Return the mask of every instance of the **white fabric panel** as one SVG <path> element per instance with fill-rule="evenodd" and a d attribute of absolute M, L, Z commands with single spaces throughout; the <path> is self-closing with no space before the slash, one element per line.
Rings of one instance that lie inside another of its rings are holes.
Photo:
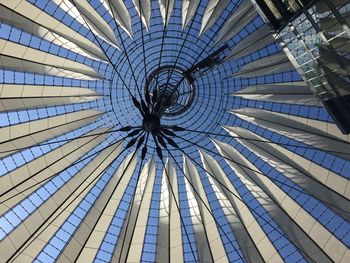
<path fill-rule="evenodd" d="M 119 145 L 118 144 L 104 150 L 99 154 L 87 165 L 74 176 L 51 197 L 39 207 L 18 227 L 11 232 L 0 244 L 0 250 L 3 251 L 2 257 L 5 261 L 11 257 L 19 248 L 21 246 L 43 225 L 72 194 L 79 188 L 81 184 L 88 183 L 90 178 L 92 178 L 97 174 L 98 177 L 102 172 L 113 160 L 113 153 Z"/>
<path fill-rule="evenodd" d="M 88 22 L 89 25 L 92 30 L 97 33 L 98 36 L 113 46 L 117 48 L 118 48 L 118 42 L 113 31 L 109 25 L 100 15 L 89 3 L 88 1 L 84 0 L 71 0 L 79 11 L 80 15 L 81 15 L 85 18 L 84 21 Z M 59 4 L 60 6 L 60 2 L 65 2 L 68 0 L 54 0 L 58 6 Z"/>
<path fill-rule="evenodd" d="M 0 84 L 0 112 L 6 111 L 7 112 L 15 110 L 37 108 L 48 107 L 56 105 L 63 105 L 67 104 L 88 102 L 99 98 L 99 94 L 87 88 L 71 87 L 53 86 L 10 84 Z"/>
<path fill-rule="evenodd" d="M 103 2 L 104 3 L 108 5 L 110 10 L 112 11 L 112 16 L 123 29 L 123 30 L 127 32 L 130 37 L 133 37 L 133 34 L 130 15 L 125 5 L 123 0 L 102 0 Z"/>
<path fill-rule="evenodd" d="M 255 60 L 244 65 L 244 66 L 232 75 L 235 77 L 242 77 L 246 78 L 266 75 L 288 71 L 295 70 L 294 66 L 290 62 L 285 53 L 281 51 L 281 52 Z"/>
<path fill-rule="evenodd" d="M 89 124 L 97 120 L 104 113 L 94 110 L 83 110 L 81 111 L 73 112 L 38 120 L 26 122 L 10 126 L 7 126 L 0 128 L 0 141 L 1 149 L 0 158 L 7 156 L 27 147 L 33 146 L 45 141 L 64 134 Z"/>
<path fill-rule="evenodd" d="M 49 30 L 42 25 L 38 24 L 26 17 L 4 6 L 0 5 L 0 21 L 3 21 L 24 31 L 40 38 L 42 38 L 49 42 L 51 42 L 61 47 L 72 51 L 76 53 L 95 60 L 101 60 L 101 58 L 86 50 L 82 47 L 77 46 L 75 43 L 60 35 L 54 32 Z"/>
<path fill-rule="evenodd" d="M 243 253 L 245 260 L 252 263 L 267 262 L 273 255 L 278 253 L 271 242 L 267 240 L 267 237 L 264 232 L 255 220 L 254 216 L 251 213 L 246 204 L 239 199 L 239 194 L 233 186 L 224 172 L 214 158 L 200 150 L 201 160 L 217 197 L 222 207 L 224 213 L 231 226 L 240 248 Z M 270 249 L 262 249 L 261 246 L 264 242 Z"/>
<path fill-rule="evenodd" d="M 200 262 L 213 262 L 213 259 L 206 232 L 204 228 L 204 224 L 199 207 L 199 205 L 197 201 L 196 194 L 187 179 L 184 179 L 186 192 L 191 219 L 195 240 L 195 245 L 197 249 L 197 256 Z M 186 166 L 184 165 L 184 174 L 190 180 Z"/>
<path fill-rule="evenodd" d="M 87 38 L 81 35 L 77 32 L 67 26 L 63 24 L 58 20 L 52 16 L 46 13 L 32 4 L 26 0 L 0 0 L 0 3 L 13 11 L 22 15 L 33 22 L 34 29 L 36 27 L 36 23 L 39 27 L 37 28 L 40 29 L 37 33 L 41 37 L 46 39 L 46 36 L 52 39 L 52 36 L 47 36 L 52 32 L 55 34 L 54 37 L 57 35 L 64 38 L 59 40 L 65 42 L 65 38 L 94 56 L 96 56 L 105 61 L 108 60 L 103 51 L 94 43 Z M 45 27 L 44 31 L 40 30 Z"/>
<path fill-rule="evenodd" d="M 179 197 L 176 171 L 172 164 L 172 160 L 168 159 L 163 170 L 159 217 L 156 262 L 183 262 L 183 254 L 181 230 L 181 220 L 179 212 Z"/>
<path fill-rule="evenodd" d="M 173 0 L 158 0 L 159 5 L 161 14 L 163 18 L 164 25 L 166 26 L 168 23 L 170 19 L 173 9 L 175 1 Z"/>
<path fill-rule="evenodd" d="M 150 30 L 150 26 L 151 10 L 151 4 L 150 0 L 133 0 L 133 2 L 138 13 L 141 19 L 147 30 L 148 31 Z"/>
<path fill-rule="evenodd" d="M 151 159 L 149 164 L 146 168 L 147 168 L 148 179 L 145 188 L 144 193 L 142 197 L 134 228 L 130 230 L 134 233 L 132 233 L 130 245 L 128 247 L 128 252 L 126 256 L 126 262 L 135 263 L 141 262 L 142 252 L 145 238 L 148 219 L 149 211 L 150 209 L 156 172 L 156 168 L 153 159 Z"/>
<path fill-rule="evenodd" d="M 265 23 L 264 25 L 259 28 L 255 31 L 248 35 L 234 46 L 231 52 L 228 56 L 227 59 L 238 59 L 239 57 L 243 57 L 252 53 L 269 45 L 273 44 L 276 40 L 272 35 L 271 30 Z"/>
<path fill-rule="evenodd" d="M 240 109 L 231 111 L 242 119 L 277 133 L 288 137 L 306 144 L 325 151 L 331 151 L 333 155 L 346 159 L 350 159 L 350 144 L 338 139 L 334 136 L 323 131 L 285 117 L 276 113 L 267 110 L 247 108 Z"/>
<path fill-rule="evenodd" d="M 295 104 L 307 105 L 314 106 L 320 106 L 322 105 L 320 101 L 318 101 L 311 91 L 307 86 L 305 82 L 282 82 L 284 83 L 266 84 L 246 87 L 232 94 L 232 95 L 247 99 L 265 101 L 282 103 Z"/>
<path fill-rule="evenodd" d="M 220 143 L 216 141 L 216 143 L 219 147 L 219 151 L 240 179 L 277 224 L 285 236 L 301 251 L 316 262 L 330 262 L 339 256 L 333 255 L 331 250 L 325 251 L 325 246 L 340 245 L 339 249 L 340 257 L 344 254 L 344 246 L 341 242 L 332 240 L 332 234 L 307 212 L 277 186 L 267 177 L 255 171 L 260 171 L 234 148 L 226 143 Z M 326 244 L 328 239 L 331 244 Z"/>
<path fill-rule="evenodd" d="M 96 129 L 86 134 L 88 137 L 74 139 L 58 148 L 47 153 L 42 156 L 37 158 L 26 164 L 19 167 L 13 171 L 1 177 L 0 178 L 1 191 L 0 192 L 1 196 L 0 201 L 0 214 L 6 211 L 43 184 L 51 177 L 57 173 L 67 168 L 72 163 L 80 158 L 104 140 L 107 136 L 107 134 L 100 134 L 108 131 L 107 127 L 102 129 Z M 14 196 L 20 192 L 23 192 L 21 194 L 14 198 Z M 36 184 L 39 182 L 43 182 L 44 183 Z M 34 188 L 33 185 L 37 185 Z"/>
<path fill-rule="evenodd" d="M 74 235 L 67 244 L 64 250 L 58 259 L 58 262 L 67 262 L 67 259 L 72 262 L 92 262 L 93 260 L 92 253 L 86 254 L 86 248 L 91 248 L 91 242 L 96 253 L 113 218 L 114 213 L 111 212 L 111 208 L 113 212 L 117 209 L 118 205 L 134 171 L 137 163 L 137 157 L 133 152 L 124 158 L 111 179 L 110 180 L 99 197 L 95 202 Z M 119 152 L 113 152 L 113 157 L 116 158 L 119 154 L 122 148 L 120 143 Z M 94 238 L 95 233 L 99 239 Z M 119 197 L 116 201 L 113 197 Z M 70 248 L 74 246 L 74 250 Z"/>
<path fill-rule="evenodd" d="M 225 249 L 220 236 L 219 230 L 214 219 L 213 220 L 212 211 L 208 211 L 208 209 L 212 210 L 211 209 L 203 186 L 197 170 L 194 164 L 184 155 L 183 159 L 184 165 L 184 173 L 191 182 L 196 192 L 194 193 L 198 206 L 202 220 L 202 222 L 210 251 L 211 257 L 204 257 L 202 262 L 211 262 L 211 260 L 215 262 L 229 262 Z M 200 256 L 203 252 L 199 251 Z"/>
<path fill-rule="evenodd" d="M 2 39 L 0 39 L 0 68 L 3 68 L 15 70 L 42 74 L 55 75 L 63 77 L 67 77 L 83 79 L 85 80 L 98 79 L 103 78 L 90 67 L 75 61 L 45 52 L 40 50 Z"/>
<path fill-rule="evenodd" d="M 139 177 L 133 201 L 128 209 L 128 213 L 123 224 L 122 230 L 120 231 L 119 238 L 113 255 L 112 262 L 125 262 L 128 251 L 132 237 L 140 207 L 141 202 L 144 194 L 146 185 L 149 179 L 150 172 L 153 164 L 153 160 L 149 160 L 143 168 Z"/>
<path fill-rule="evenodd" d="M 226 7 L 229 4 L 230 0 L 210 0 L 207 6 L 203 16 L 202 21 L 200 32 L 199 34 L 201 35 L 207 31 L 217 20 L 219 18 Z"/>
<path fill-rule="evenodd" d="M 285 176 L 304 189 L 305 192 L 309 193 L 316 198 L 322 201 L 332 204 L 331 208 L 345 219 L 349 221 L 350 219 L 350 215 L 343 210 L 342 209 L 350 208 L 350 201 L 322 184 L 321 182 L 317 181 L 302 170 L 281 158 L 277 151 L 273 147 L 266 139 L 242 128 L 234 127 L 227 127 L 227 129 L 231 135 L 243 137 L 237 140 L 250 149 L 261 158 L 275 168 Z M 255 140 L 260 140 L 263 142 L 257 141 L 252 141 Z M 336 207 L 343 208 L 338 210 Z"/>
<path fill-rule="evenodd" d="M 250 1 L 241 1 L 241 3 L 232 15 L 224 25 L 221 30 L 217 40 L 216 43 L 221 43 L 228 40 L 232 37 L 238 33 L 251 22 L 253 18 L 257 16 L 257 13 L 253 5 Z"/>
<path fill-rule="evenodd" d="M 188 25 L 189 21 L 193 18 L 199 5 L 200 1 L 201 0 L 183 0 L 182 3 L 182 28 L 184 31 L 184 28 Z"/>

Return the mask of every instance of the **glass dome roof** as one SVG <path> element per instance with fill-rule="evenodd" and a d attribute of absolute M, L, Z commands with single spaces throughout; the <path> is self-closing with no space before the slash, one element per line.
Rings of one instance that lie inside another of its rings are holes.
<path fill-rule="evenodd" d="M 350 137 L 341 134 L 321 104 L 315 99 L 250 1 L 228 0 L 88 0 L 0 0 L 0 241 L 1 261 L 36 262 L 262 262 L 348 262 L 350 239 L 349 213 Z"/>

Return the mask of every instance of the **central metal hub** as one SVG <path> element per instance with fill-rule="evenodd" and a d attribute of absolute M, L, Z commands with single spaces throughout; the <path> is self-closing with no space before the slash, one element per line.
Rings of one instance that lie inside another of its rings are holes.
<path fill-rule="evenodd" d="M 190 76 L 186 76 L 185 71 L 177 67 L 171 66 L 164 66 L 155 70 L 148 76 L 145 87 L 145 93 L 149 92 L 152 98 L 155 93 L 157 93 L 157 101 L 161 103 L 163 108 L 162 115 L 165 116 L 175 116 L 179 115 L 183 113 L 189 109 L 194 99 L 195 92 L 195 88 Z"/>
<path fill-rule="evenodd" d="M 153 114 L 146 114 L 143 120 L 143 129 L 148 132 L 155 132 L 159 130 L 160 126 L 160 118 L 157 116 Z"/>

